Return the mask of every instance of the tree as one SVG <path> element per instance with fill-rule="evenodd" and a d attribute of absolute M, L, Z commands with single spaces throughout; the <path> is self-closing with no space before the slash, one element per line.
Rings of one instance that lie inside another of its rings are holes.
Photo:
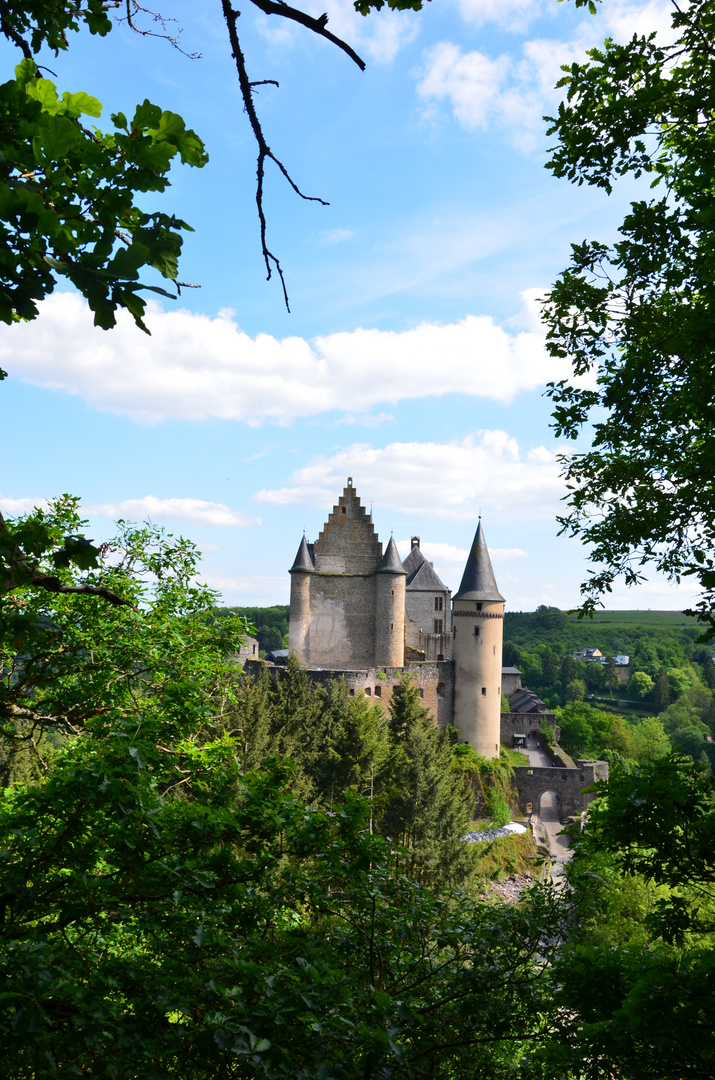
<path fill-rule="evenodd" d="M 615 1076 L 630 1080 L 675 1076 L 703 1080 L 711 1073 L 715 1042 L 709 1015 L 714 1003 L 715 952 L 708 940 L 713 930 L 715 794 L 713 780 L 687 758 L 672 754 L 637 770 L 614 769 L 608 782 L 597 784 L 599 796 L 591 805 L 585 829 L 571 836 L 577 852 L 568 871 L 574 906 L 571 928 L 554 966 L 556 1004 L 560 1019 L 550 1048 L 553 1076 L 561 1069 L 588 1077 Z M 622 941 L 613 938 L 613 899 L 630 897 L 629 926 Z"/>
<path fill-rule="evenodd" d="M 612 656 L 607 656 L 606 662 L 603 666 L 604 670 L 603 685 L 611 691 L 611 697 L 613 694 L 613 690 L 618 688 L 619 683 L 618 674 L 618 669 Z"/>
<path fill-rule="evenodd" d="M 463 885 L 470 873 L 472 852 L 462 840 L 470 825 L 470 796 L 461 774 L 452 767 L 452 746 L 448 735 L 436 728 L 431 714 L 421 703 L 418 687 L 410 677 L 404 677 L 393 691 L 389 719 L 393 747 L 384 782 L 384 806 L 378 828 L 406 850 L 401 864 L 406 872 L 421 882 Z"/>
<path fill-rule="evenodd" d="M 565 699 L 567 704 L 584 700 L 586 693 L 586 685 L 583 680 L 576 678 L 569 681 L 565 689 Z"/>
<path fill-rule="evenodd" d="M 489 1076 L 502 1070 L 539 1080 L 524 1046 L 538 1045 L 548 1024 L 548 965 L 557 942 L 559 900 L 545 892 L 523 910 L 430 893 L 396 871 L 407 855 L 416 859 L 427 877 L 439 827 L 432 820 L 412 852 L 401 852 L 369 830 L 370 802 L 346 799 L 328 809 L 308 806 L 289 790 L 291 766 L 270 758 L 262 770 L 244 768 L 237 733 L 227 731 L 239 693 L 249 694 L 255 713 L 270 695 L 282 691 L 285 708 L 307 721 L 315 714 L 300 671 L 289 669 L 283 682 L 238 687 L 233 659 L 243 620 L 214 617 L 215 594 L 195 584 L 196 552 L 186 542 L 125 525 L 107 550 L 79 548 L 84 570 L 68 564 L 73 549 L 65 532 L 82 526 L 73 500 L 4 524 L 0 610 L 3 734 L 12 741 L 63 730 L 68 735 L 47 768 L 0 791 L 0 1031 L 4 1073 L 23 1080 L 81 1073 L 103 1080 L 146 1080 L 339 1075 L 346 1078 L 450 1076 L 474 1067 Z M 422 724 L 418 695 L 406 685 L 394 715 L 403 744 L 398 779 L 416 782 L 416 795 L 433 796 L 457 860 L 467 849 L 458 835 L 461 777 L 452 772 L 449 740 Z M 350 701 L 338 685 L 323 695 L 323 733 L 356 747 L 347 781 L 365 776 L 366 757 L 381 744 L 377 710 Z M 305 753 L 321 777 L 319 731 Z M 355 708 L 352 734 L 344 707 Z M 262 722 L 250 729 L 259 743 Z"/>
<path fill-rule="evenodd" d="M 654 680 L 647 673 L 640 671 L 635 671 L 631 677 L 628 684 L 628 692 L 630 696 L 642 700 L 650 696 L 653 692 L 655 688 Z"/>
<path fill-rule="evenodd" d="M 196 729 L 225 708 L 233 693 L 236 671 L 234 655 L 246 627 L 241 619 L 213 619 L 216 593 L 194 583 L 198 553 L 192 543 L 166 535 L 154 527 L 137 528 L 120 521 L 118 537 L 98 549 L 76 534 L 86 525 L 77 514 L 77 500 L 66 496 L 49 506 L 13 521 L 0 520 L 0 667 L 5 675 L 0 684 L 0 736 L 13 744 L 32 746 L 43 731 L 72 737 L 87 731 L 98 733 L 142 712 L 146 722 L 160 713 L 166 724 L 191 722 Z"/>
<path fill-rule="evenodd" d="M 184 221 L 158 211 L 148 213 L 140 208 L 136 193 L 165 191 L 171 159 L 178 154 L 182 162 L 201 168 L 209 159 L 202 143 L 177 114 L 162 110 L 148 101 L 111 117 L 113 132 L 91 131 L 80 122 L 80 116 L 101 117 L 102 103 L 84 91 L 58 93 L 54 83 L 41 76 L 34 58 L 44 46 L 56 52 L 68 49 L 71 35 L 82 28 L 105 37 L 115 26 L 109 13 L 113 7 L 124 10 L 122 21 L 139 35 L 163 37 L 180 52 L 179 34 L 171 34 L 164 19 L 135 0 L 80 0 L 75 4 L 64 0 L 3 0 L 0 31 L 23 57 L 12 80 L 0 86 L 0 304 L 0 319 L 6 322 L 37 317 L 37 302 L 53 291 L 59 277 L 67 277 L 88 302 L 97 325 L 108 329 L 115 324 L 117 307 L 128 310 L 142 329 L 145 304 L 139 292 L 149 289 L 174 299 L 182 289 L 177 277 L 182 231 L 191 228 Z M 255 104 L 256 87 L 275 80 L 251 80 L 237 30 L 240 13 L 228 0 L 220 0 L 220 10 L 235 66 L 244 107 L 257 147 L 256 199 L 262 252 L 269 280 L 276 270 L 289 305 L 281 263 L 268 246 L 263 198 L 266 167 L 272 162 L 298 196 L 311 201 L 325 201 L 303 193 L 265 138 Z M 250 0 L 264 15 L 292 21 L 339 47 L 364 71 L 366 65 L 350 46 L 327 30 L 328 15 L 314 16 L 288 4 L 271 0 Z M 394 9 L 421 9 L 422 0 L 356 0 L 355 7 L 364 15 L 387 4 Z M 142 269 L 151 267 L 177 286 L 176 294 L 138 280 Z"/>
<path fill-rule="evenodd" d="M 558 176 L 610 191 L 620 176 L 644 177 L 663 194 L 633 202 L 613 246 L 594 241 L 573 245 L 571 263 L 547 295 L 545 309 L 550 353 L 570 360 L 575 380 L 592 372 L 597 382 L 564 380 L 550 386 L 556 434 L 575 439 L 587 422 L 593 426 L 592 448 L 562 457 L 571 511 L 560 519 L 562 529 L 592 545 L 589 557 L 597 567 L 582 587 L 584 609 L 591 611 L 619 576 L 631 585 L 642 579 L 642 568 L 651 565 L 675 580 L 691 575 L 702 591 L 697 611 L 715 626 L 715 451 L 712 385 L 715 246 L 711 193 L 715 175 L 711 149 L 715 96 L 715 2 L 699 0 L 685 5 L 673 4 L 674 44 L 662 47 L 654 35 L 636 36 L 624 46 L 609 39 L 601 49 L 591 49 L 587 63 L 571 65 L 561 81 L 567 95 L 549 129 L 558 139 L 548 167 Z"/>
<path fill-rule="evenodd" d="M 671 701 L 671 693 L 670 686 L 665 668 L 660 667 L 653 694 L 653 701 L 655 709 L 659 712 L 663 711 L 667 708 Z"/>

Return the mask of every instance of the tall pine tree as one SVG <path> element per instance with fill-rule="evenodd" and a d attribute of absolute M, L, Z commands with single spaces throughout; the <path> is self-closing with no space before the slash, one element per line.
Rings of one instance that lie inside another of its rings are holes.
<path fill-rule="evenodd" d="M 406 676 L 394 690 L 390 707 L 390 731 L 393 748 L 386 776 L 385 802 L 379 825 L 380 832 L 393 839 L 406 850 L 402 860 L 403 868 L 412 877 L 425 884 L 460 885 L 467 880 L 473 861 L 473 852 L 462 838 L 469 828 L 471 816 L 471 798 L 462 775 L 453 768 L 451 742 L 448 734 L 437 728 L 431 715 L 421 702 L 418 687 Z"/>

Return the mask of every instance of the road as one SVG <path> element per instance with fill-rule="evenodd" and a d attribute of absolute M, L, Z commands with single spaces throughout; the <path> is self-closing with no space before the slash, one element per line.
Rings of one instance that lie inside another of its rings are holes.
<path fill-rule="evenodd" d="M 557 798 L 555 792 L 545 792 L 541 799 L 540 821 L 546 834 L 553 861 L 551 872 L 552 881 L 558 881 L 563 875 L 564 866 L 571 856 L 567 837 L 559 834 L 562 828 L 559 818 Z M 535 767 L 551 768 L 552 764 L 550 759 L 546 752 L 541 748 L 543 741 L 533 734 L 528 737 L 527 747 L 520 751 L 528 755 L 530 766 Z M 541 742 L 541 746 L 536 745 Z"/>

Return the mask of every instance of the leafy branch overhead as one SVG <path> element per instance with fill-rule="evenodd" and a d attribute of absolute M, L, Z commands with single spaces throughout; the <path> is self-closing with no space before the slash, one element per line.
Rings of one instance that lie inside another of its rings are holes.
<path fill-rule="evenodd" d="M 145 100 L 132 113 L 111 115 L 113 130 L 105 133 L 82 118 L 100 119 L 102 103 L 85 92 L 58 94 L 56 86 L 42 74 L 34 59 L 44 47 L 58 53 L 69 48 L 68 35 L 83 28 L 104 37 L 114 28 L 111 10 L 138 35 L 164 38 L 181 52 L 180 31 L 172 32 L 166 19 L 133 0 L 29 0 L 0 0 L 0 32 L 23 54 L 14 79 L 0 86 L 0 321 L 36 318 L 37 303 L 53 291 L 59 276 L 66 277 L 87 300 L 97 325 L 106 329 L 115 325 L 117 308 L 127 309 L 139 327 L 148 332 L 143 319 L 146 304 L 140 293 L 148 290 L 173 299 L 177 294 L 139 280 L 141 273 L 150 267 L 181 290 L 177 267 L 183 235 L 191 226 L 170 214 L 143 211 L 139 204 L 142 194 L 166 191 L 170 166 L 177 155 L 183 164 L 201 168 L 209 160 L 201 139 L 184 125 L 182 118 Z M 228 0 L 221 0 L 221 15 L 225 23 L 244 106 L 258 148 L 256 197 L 262 252 L 269 280 L 275 268 L 281 282 L 287 307 L 288 297 L 280 260 L 268 246 L 264 196 L 265 168 L 272 161 L 299 197 L 326 204 L 323 199 L 305 195 L 267 141 L 254 102 L 255 87 L 277 80 L 250 78 L 239 38 L 239 13 Z M 327 29 L 327 14 L 316 18 L 279 0 L 250 0 L 263 14 L 293 21 L 341 49 L 364 71 L 365 64 L 351 47 Z M 423 0 L 386 0 L 390 8 L 420 10 Z M 363 15 L 384 6 L 385 0 L 354 4 Z"/>
<path fill-rule="evenodd" d="M 556 176 L 610 191 L 622 176 L 646 180 L 654 194 L 632 202 L 615 245 L 590 240 L 572 246 L 572 260 L 547 297 L 545 311 L 550 353 L 571 362 L 574 377 L 550 385 L 556 433 L 576 440 L 586 424 L 593 426 L 592 448 L 563 456 L 569 511 L 560 519 L 563 529 L 591 544 L 591 559 L 599 567 L 582 587 L 585 609 L 592 609 L 620 576 L 630 585 L 642 580 L 644 566 L 651 565 L 676 581 L 691 576 L 702 590 L 698 613 L 715 626 L 715 405 L 714 392 L 715 219 L 712 203 L 715 169 L 713 142 L 715 107 L 715 1 L 700 0 L 681 8 L 673 4 L 674 44 L 661 46 L 655 35 L 636 36 L 624 46 L 608 39 L 601 49 L 590 50 L 588 63 L 570 65 L 560 84 L 567 92 L 549 131 L 558 138 L 549 166 Z"/>

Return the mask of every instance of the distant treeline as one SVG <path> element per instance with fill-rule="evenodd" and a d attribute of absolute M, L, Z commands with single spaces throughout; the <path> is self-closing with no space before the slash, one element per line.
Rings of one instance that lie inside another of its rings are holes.
<path fill-rule="evenodd" d="M 543 606 L 533 613 L 506 613 L 503 664 L 520 668 L 524 684 L 537 691 L 550 708 L 556 709 L 563 747 L 572 755 L 586 757 L 614 754 L 643 763 L 668 752 L 672 748 L 682 750 L 707 769 L 715 767 L 715 672 L 711 646 L 698 641 L 701 629 L 696 622 L 676 613 L 632 612 L 605 613 L 593 620 L 579 621 L 556 608 Z M 572 654 L 585 647 L 598 648 L 607 658 L 607 663 L 575 661 Z M 629 681 L 623 685 L 612 657 L 621 653 L 629 656 Z"/>
<path fill-rule="evenodd" d="M 289 605 L 278 605 L 269 607 L 230 607 L 220 608 L 216 611 L 219 616 L 236 615 L 245 619 L 249 627 L 253 628 L 252 632 L 258 641 L 261 654 L 288 647 Z"/>

